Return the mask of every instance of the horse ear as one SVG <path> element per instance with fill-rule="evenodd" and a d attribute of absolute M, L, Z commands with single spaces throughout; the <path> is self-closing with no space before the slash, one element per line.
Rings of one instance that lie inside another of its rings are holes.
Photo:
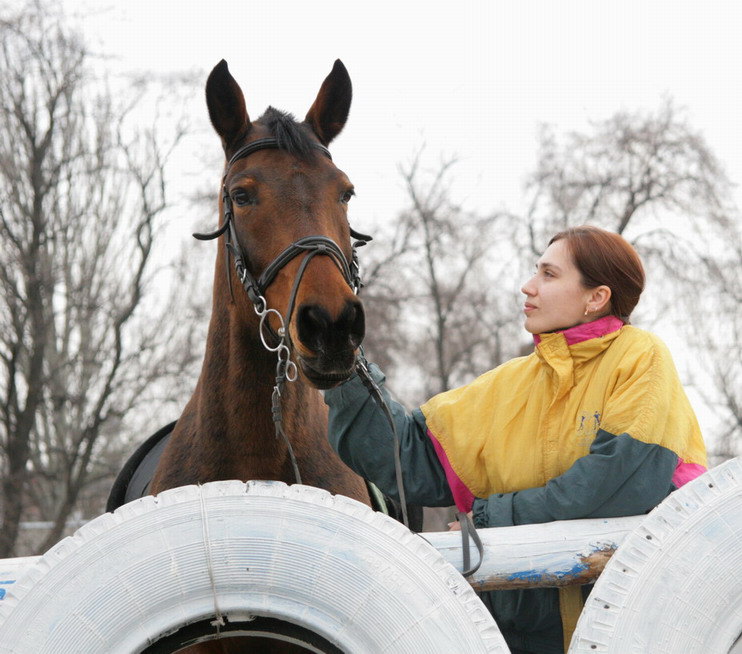
<path fill-rule="evenodd" d="M 248 132 L 251 125 L 247 112 L 243 92 L 228 70 L 228 66 L 226 60 L 221 60 L 214 68 L 207 79 L 206 88 L 206 98 L 210 119 L 214 128 L 221 138 L 225 150 Z"/>
<path fill-rule="evenodd" d="M 318 94 L 305 119 L 323 145 L 327 146 L 343 128 L 348 116 L 352 97 L 352 86 L 348 71 L 339 59 L 335 62 L 332 70 L 323 83 Z"/>

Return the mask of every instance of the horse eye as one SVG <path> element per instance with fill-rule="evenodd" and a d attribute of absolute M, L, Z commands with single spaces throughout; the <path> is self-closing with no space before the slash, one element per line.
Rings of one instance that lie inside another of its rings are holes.
<path fill-rule="evenodd" d="M 234 204 L 238 206 L 245 206 L 251 204 L 256 204 L 255 198 L 251 197 L 246 191 L 241 189 L 236 189 L 238 190 L 233 191 L 230 195 Z"/>
<path fill-rule="evenodd" d="M 345 191 L 341 197 L 341 202 L 345 204 L 349 203 L 350 199 L 355 195 L 355 191 L 353 190 L 347 190 L 349 191 Z"/>

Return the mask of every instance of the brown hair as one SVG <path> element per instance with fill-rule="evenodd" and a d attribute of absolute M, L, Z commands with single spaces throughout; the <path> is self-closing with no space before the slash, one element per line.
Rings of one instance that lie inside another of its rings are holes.
<path fill-rule="evenodd" d="M 610 313 L 627 322 L 641 295 L 645 282 L 645 275 L 641 260 L 635 249 L 619 234 L 588 225 L 582 225 L 559 232 L 550 240 L 549 245 L 559 240 L 565 240 L 576 266 L 581 273 L 583 285 L 588 289 L 603 285 L 611 288 Z"/>

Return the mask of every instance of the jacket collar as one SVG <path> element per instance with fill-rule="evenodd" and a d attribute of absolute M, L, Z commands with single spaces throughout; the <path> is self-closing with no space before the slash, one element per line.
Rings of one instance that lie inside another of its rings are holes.
<path fill-rule="evenodd" d="M 624 325 L 623 321 L 613 315 L 609 315 L 590 322 L 580 324 L 563 330 L 559 330 L 542 334 L 536 334 L 533 336 L 535 345 L 539 345 L 544 338 L 548 338 L 552 334 L 561 334 L 563 335 L 567 345 L 571 346 L 584 341 L 604 336 L 610 333 L 617 331 Z"/>
<path fill-rule="evenodd" d="M 541 334 L 534 337 L 537 343 L 536 352 L 537 357 L 554 371 L 557 388 L 557 395 L 561 396 L 574 386 L 574 374 L 575 368 L 601 354 L 619 334 L 624 324 L 621 320 L 613 316 L 607 316 L 597 320 L 556 332 Z"/>

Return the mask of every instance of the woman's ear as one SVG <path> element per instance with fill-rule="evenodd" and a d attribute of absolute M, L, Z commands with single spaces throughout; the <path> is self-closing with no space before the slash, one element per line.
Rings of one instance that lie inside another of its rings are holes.
<path fill-rule="evenodd" d="M 590 294 L 588 300 L 586 309 L 589 313 L 599 315 L 606 312 L 606 311 L 610 306 L 610 301 L 612 293 L 610 288 L 605 285 L 601 285 L 590 290 Z"/>

